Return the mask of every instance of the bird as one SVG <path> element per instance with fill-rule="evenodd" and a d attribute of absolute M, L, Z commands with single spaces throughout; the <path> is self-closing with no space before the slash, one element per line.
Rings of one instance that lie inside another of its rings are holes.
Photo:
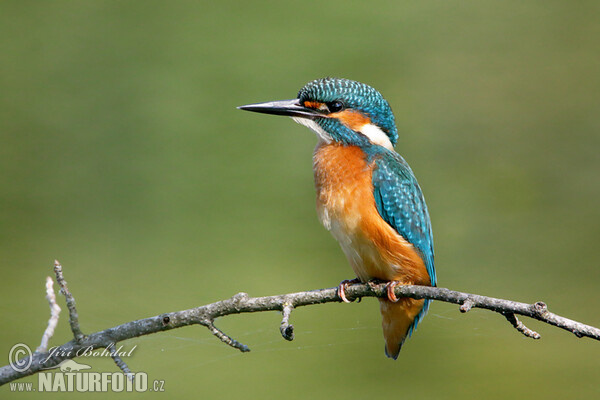
<path fill-rule="evenodd" d="M 313 156 L 313 170 L 316 193 L 316 207 L 320 221 L 339 243 L 356 277 L 350 280 L 343 280 L 337 288 L 341 301 L 348 302 L 345 292 L 351 283 L 386 282 L 387 296 L 379 299 L 386 356 L 396 360 L 407 337 L 411 336 L 427 312 L 431 301 L 427 299 L 397 298 L 394 293 L 394 286 L 407 284 L 436 286 L 432 229 L 429 214 L 422 191 L 410 166 L 394 149 L 398 139 L 398 132 L 390 105 L 377 90 L 366 84 L 347 79 L 329 77 L 311 81 L 301 88 L 296 99 L 247 104 L 237 109 L 266 114 L 287 116 L 315 132 L 318 140 Z"/>

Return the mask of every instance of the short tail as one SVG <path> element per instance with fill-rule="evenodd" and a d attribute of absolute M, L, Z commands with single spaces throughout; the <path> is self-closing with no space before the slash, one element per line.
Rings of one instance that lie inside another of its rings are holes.
<path fill-rule="evenodd" d="M 383 332 L 385 340 L 385 353 L 387 357 L 396 359 L 406 338 L 410 336 L 427 312 L 431 300 L 417 300 L 409 298 L 400 298 L 396 304 L 386 299 L 380 299 L 380 308 L 383 320 L 382 321 Z"/>

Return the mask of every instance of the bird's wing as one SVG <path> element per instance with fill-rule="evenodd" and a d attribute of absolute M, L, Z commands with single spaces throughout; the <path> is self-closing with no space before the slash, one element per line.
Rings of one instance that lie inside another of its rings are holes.
<path fill-rule="evenodd" d="M 432 286 L 436 286 L 436 276 L 434 264 L 434 258 L 433 239 L 429 214 L 422 192 L 412 171 L 404 159 L 396 153 L 386 152 L 376 159 L 372 180 L 377 210 L 383 219 L 420 252 L 430 278 Z"/>

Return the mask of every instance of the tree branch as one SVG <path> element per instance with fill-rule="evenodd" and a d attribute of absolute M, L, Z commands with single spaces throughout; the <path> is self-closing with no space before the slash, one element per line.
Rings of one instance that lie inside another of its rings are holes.
<path fill-rule="evenodd" d="M 46 297 L 49 303 L 51 315 L 46 329 L 43 334 L 40 346 L 38 346 L 36 352 L 46 352 L 48 348 L 49 341 L 52 337 L 59 320 L 59 316 L 61 309 L 58 305 L 56 301 L 56 296 L 53 287 L 54 282 L 51 277 L 46 277 Z"/>
<path fill-rule="evenodd" d="M 134 375 L 125 362 L 124 362 L 115 349 L 115 351 L 111 353 L 111 357 L 115 363 L 127 377 L 132 383 L 134 379 Z"/>
<path fill-rule="evenodd" d="M 54 265 L 54 269 L 56 277 L 57 282 L 61 288 L 60 292 L 65 296 L 66 300 L 66 304 L 69 311 L 69 321 L 74 337 L 77 341 L 81 341 L 84 337 L 79 325 L 78 314 L 76 307 L 75 299 L 67 287 L 67 283 L 63 276 L 62 267 L 58 260 L 55 260 Z"/>
<path fill-rule="evenodd" d="M 294 327 L 289 322 L 290 316 L 294 306 L 290 303 L 284 303 L 282 309 L 282 315 L 283 313 L 282 321 L 280 325 L 280 331 L 283 338 L 291 342 L 294 338 Z"/>
<path fill-rule="evenodd" d="M 87 349 L 109 348 L 124 340 L 196 324 L 205 326 L 216 336 L 225 343 L 243 352 L 251 350 L 213 326 L 216 318 L 234 314 L 268 311 L 281 311 L 283 315 L 280 331 L 286 340 L 293 340 L 293 327 L 289 323 L 289 318 L 293 309 L 310 305 L 342 301 L 338 294 L 337 288 L 331 288 L 264 297 L 250 297 L 245 293 L 240 293 L 229 299 L 191 309 L 164 314 L 127 323 L 85 336 L 78 325 L 74 299 L 66 287 L 60 267 L 56 277 L 67 298 L 71 324 L 75 339 L 47 352 L 37 352 L 19 361 L 20 365 L 26 365 L 31 357 L 31 366 L 23 371 L 17 371 L 9 365 L 0 368 L 0 385 L 35 373 L 43 369 L 55 367 L 65 360 L 77 357 L 78 352 Z M 538 339 L 540 335 L 526 327 L 515 315 L 526 316 L 566 330 L 580 337 L 589 337 L 600 341 L 600 329 L 562 317 L 548 311 L 547 306 L 542 302 L 530 304 L 455 291 L 443 288 L 408 285 L 398 285 L 394 290 L 397 297 L 407 297 L 417 299 L 431 299 L 461 305 L 460 312 L 466 312 L 475 307 L 501 313 L 520 332 L 529 337 Z M 387 297 L 385 284 L 370 283 L 349 285 L 344 292 L 350 301 L 364 297 Z M 118 359 L 114 361 L 125 371 L 122 360 Z"/>

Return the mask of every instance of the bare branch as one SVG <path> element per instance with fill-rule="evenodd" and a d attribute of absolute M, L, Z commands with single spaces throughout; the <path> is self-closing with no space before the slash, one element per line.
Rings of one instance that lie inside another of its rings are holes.
<path fill-rule="evenodd" d="M 517 330 L 527 337 L 535 339 L 540 339 L 541 335 L 525 326 L 515 315 L 514 313 L 503 313 L 506 318 L 513 326 Z"/>
<path fill-rule="evenodd" d="M 82 332 L 79 325 L 78 316 L 75 300 L 73 296 L 68 289 L 67 284 L 63 276 L 62 267 L 58 260 L 55 260 L 54 265 L 54 270 L 56 275 L 56 279 L 61 288 L 61 293 L 65 295 L 67 307 L 69 311 L 69 320 L 70 324 L 74 337 L 78 342 L 82 340 L 85 336 Z"/>
<path fill-rule="evenodd" d="M 115 343 L 111 346 L 115 347 L 111 353 L 111 357 L 115 363 L 127 377 L 132 383 L 134 380 L 134 376 L 135 376 L 129 368 L 128 366 L 122 359 L 119 355 L 116 347 L 116 343 Z"/>
<path fill-rule="evenodd" d="M 289 322 L 290 316 L 294 306 L 290 303 L 284 303 L 282 309 L 282 315 L 283 313 L 282 321 L 280 327 L 280 331 L 284 339 L 291 341 L 294 339 L 294 327 Z"/>
<path fill-rule="evenodd" d="M 238 349 L 242 352 L 248 352 L 250 351 L 249 347 L 237 341 L 226 334 L 215 326 L 213 320 L 208 319 L 201 322 L 201 324 L 207 327 L 211 333 L 224 343 L 234 348 Z"/>
<path fill-rule="evenodd" d="M 42 337 L 40 346 L 37 348 L 36 352 L 46 352 L 48 348 L 49 341 L 52 337 L 59 320 L 59 316 L 61 309 L 56 302 L 56 296 L 53 287 L 53 281 L 51 277 L 47 277 L 46 282 L 46 298 L 49 302 L 50 310 L 51 315 L 46 329 Z"/>
<path fill-rule="evenodd" d="M 475 305 L 474 301 L 468 298 L 467 298 L 462 304 L 459 308 L 460 312 L 465 313 L 471 310 L 471 308 Z"/>
<path fill-rule="evenodd" d="M 240 293 L 229 299 L 191 309 L 164 314 L 127 323 L 85 336 L 82 335 L 78 325 L 72 297 L 67 290 L 67 304 L 71 304 L 71 325 L 77 339 L 59 346 L 54 353 L 33 353 L 31 365 L 26 371 L 15 371 L 10 365 L 0 368 L 0 385 L 37 372 L 44 368 L 50 368 L 56 366 L 65 360 L 74 358 L 81 349 L 107 348 L 112 344 L 136 337 L 196 324 L 205 326 L 223 342 L 242 351 L 249 351 L 248 347 L 238 342 L 215 327 L 214 322 L 217 318 L 233 314 L 269 311 L 283 311 L 284 316 L 280 328 L 285 327 L 285 331 L 289 331 L 289 315 L 294 308 L 310 305 L 342 301 L 336 287 L 275 296 L 257 297 L 250 297 L 245 293 Z M 408 285 L 399 285 L 393 289 L 396 296 L 418 299 L 432 299 L 460 305 L 463 313 L 474 307 L 490 310 L 502 314 L 521 332 L 528 336 L 535 337 L 532 332 L 516 319 L 516 315 L 526 316 L 566 330 L 580 337 L 589 337 L 600 341 L 600 329 L 550 313 L 545 303 L 541 302 L 530 304 L 455 291 L 443 288 Z M 349 285 L 344 292 L 349 299 L 359 299 L 363 297 L 387 297 L 386 285 L 371 283 Z M 60 268 L 57 277 L 62 288 L 66 289 Z M 22 362 L 28 362 L 26 357 Z"/>

